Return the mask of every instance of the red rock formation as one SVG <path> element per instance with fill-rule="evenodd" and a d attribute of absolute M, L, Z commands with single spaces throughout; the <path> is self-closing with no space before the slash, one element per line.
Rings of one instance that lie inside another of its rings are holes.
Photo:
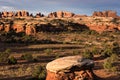
<path fill-rule="evenodd" d="M 0 11 L 0 18 L 2 18 L 2 13 Z"/>
<path fill-rule="evenodd" d="M 0 24 L 0 31 L 4 30 L 4 24 Z"/>
<path fill-rule="evenodd" d="M 36 27 L 35 29 L 36 26 L 32 24 L 28 24 L 27 26 L 26 24 L 26 28 L 25 33 L 28 35 L 35 35 L 36 33 Z"/>
<path fill-rule="evenodd" d="M 46 80 L 94 80 L 95 76 L 92 70 L 94 62 L 91 60 L 87 59 L 81 60 L 83 59 L 79 56 L 71 56 L 67 57 L 59 58 L 47 64 L 46 69 L 47 67 L 47 76 Z M 87 65 L 88 64 L 90 65 Z"/>
<path fill-rule="evenodd" d="M 2 12 L 2 17 L 5 18 L 3 17 L 8 17 L 8 12 Z"/>
<path fill-rule="evenodd" d="M 69 18 L 74 16 L 75 14 L 70 12 L 64 11 L 57 11 L 59 12 L 54 12 L 49 14 L 48 17 L 51 18 L 56 18 L 54 17 L 63 18 Z"/>
<path fill-rule="evenodd" d="M 25 32 L 25 28 L 24 24 L 14 24 L 13 27 L 13 31 L 14 29 L 16 33 L 23 32 Z"/>
<path fill-rule="evenodd" d="M 8 12 L 8 17 L 13 17 L 15 13 L 11 12 Z"/>
<path fill-rule="evenodd" d="M 87 17 L 87 15 L 74 15 L 73 17 L 77 18 L 82 17 Z"/>
<path fill-rule="evenodd" d="M 11 18 L 16 16 L 17 17 L 29 17 L 29 12 L 25 11 L 21 11 L 13 12 L 5 12 L 7 11 L 0 13 L 0 18 L 2 18 L 11 17 Z"/>
<path fill-rule="evenodd" d="M 5 24 L 4 27 L 4 31 L 8 32 L 12 29 L 11 28 L 10 24 Z"/>
<path fill-rule="evenodd" d="M 44 15 L 40 13 L 38 13 L 34 16 L 37 18 L 44 17 Z"/>
<path fill-rule="evenodd" d="M 21 11 L 18 11 L 16 14 L 17 17 L 21 17 L 22 15 Z"/>
<path fill-rule="evenodd" d="M 104 12 L 98 11 L 99 12 L 95 11 L 92 16 L 105 17 L 118 17 L 117 13 L 118 12 L 109 10 L 107 11 L 102 11 Z"/>
<path fill-rule="evenodd" d="M 29 12 L 22 10 L 24 11 L 18 11 L 16 14 L 17 17 L 29 17 Z"/>
<path fill-rule="evenodd" d="M 22 17 L 28 17 L 29 16 L 29 12 L 25 11 L 21 11 L 22 15 Z"/>

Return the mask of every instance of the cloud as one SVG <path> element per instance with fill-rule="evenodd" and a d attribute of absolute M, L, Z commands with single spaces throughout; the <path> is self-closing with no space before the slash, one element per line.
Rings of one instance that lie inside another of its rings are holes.
<path fill-rule="evenodd" d="M 90 14 L 94 11 L 110 10 L 114 10 L 120 13 L 119 11 L 119 7 L 120 3 L 119 0 L 112 0 L 114 1 L 106 0 L 0 0 L 0 10 L 26 10 L 30 11 L 34 13 L 37 12 L 41 12 L 47 14 L 51 12 L 57 11 L 60 10 L 65 10 L 79 14 Z"/>
<path fill-rule="evenodd" d="M 18 10 L 14 7 L 10 6 L 0 6 L 0 11 L 15 11 Z"/>

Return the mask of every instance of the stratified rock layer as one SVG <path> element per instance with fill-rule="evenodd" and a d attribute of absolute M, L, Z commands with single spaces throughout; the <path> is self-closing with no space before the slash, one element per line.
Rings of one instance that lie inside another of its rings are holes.
<path fill-rule="evenodd" d="M 115 11 L 110 10 L 106 11 L 102 11 L 104 12 L 99 11 L 95 11 L 92 16 L 105 17 L 118 17 L 117 12 Z"/>
<path fill-rule="evenodd" d="M 93 80 L 94 78 L 94 74 L 92 70 L 94 64 L 93 60 L 85 59 L 84 59 L 80 56 L 70 56 L 66 57 L 60 58 L 48 63 L 46 67 L 47 71 L 47 76 L 46 80 L 85 80 L 83 79 L 88 80 Z"/>
<path fill-rule="evenodd" d="M 69 18 L 74 16 L 75 14 L 70 12 L 64 11 L 59 11 L 51 13 L 47 16 L 50 18 L 56 18 L 54 17 L 61 18 Z"/>

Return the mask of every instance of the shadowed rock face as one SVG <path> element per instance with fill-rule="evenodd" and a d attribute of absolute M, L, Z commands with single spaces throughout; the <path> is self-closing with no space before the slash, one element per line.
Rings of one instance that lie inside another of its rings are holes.
<path fill-rule="evenodd" d="M 28 17 L 29 16 L 29 12 L 22 10 L 24 11 L 18 11 L 16 14 L 17 17 Z"/>
<path fill-rule="evenodd" d="M 65 57 L 57 59 L 47 64 L 46 68 L 47 70 L 47 76 L 46 80 L 85 80 L 83 79 L 88 80 L 94 80 L 94 74 L 92 70 L 94 63 L 93 61 L 88 59 L 84 59 L 80 56 L 67 56 L 69 57 Z"/>
<path fill-rule="evenodd" d="M 22 10 L 24 11 L 11 12 L 6 12 L 6 11 L 1 13 L 1 15 L 0 13 L 1 18 L 12 17 L 29 17 L 29 12 Z"/>
<path fill-rule="evenodd" d="M 7 18 L 10 17 L 8 18 L 19 17 L 33 17 L 33 15 L 32 14 L 28 14 L 30 13 L 24 10 L 15 12 L 11 12 L 3 11 L 5 12 L 0 12 L 0 18 Z M 34 16 L 37 18 L 44 17 L 44 15 L 40 13 L 38 13 Z"/>
<path fill-rule="evenodd" d="M 38 13 L 34 16 L 37 18 L 44 17 L 44 15 L 40 13 Z"/>
<path fill-rule="evenodd" d="M 95 11 L 92 16 L 105 17 L 118 17 L 117 13 L 118 12 L 109 10 L 107 11 L 102 11 L 104 12 L 98 11 L 99 12 Z"/>
<path fill-rule="evenodd" d="M 75 14 L 70 12 L 64 11 L 57 11 L 59 12 L 54 12 L 49 14 L 48 17 L 51 18 L 56 18 L 54 17 L 61 18 L 69 18 L 74 16 Z"/>

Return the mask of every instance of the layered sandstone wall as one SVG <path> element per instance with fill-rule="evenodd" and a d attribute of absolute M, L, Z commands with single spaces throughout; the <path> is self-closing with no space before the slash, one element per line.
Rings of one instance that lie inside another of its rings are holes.
<path fill-rule="evenodd" d="M 17 12 L 9 11 L 11 12 L 6 11 L 0 12 L 0 18 L 8 18 L 21 17 L 26 17 L 24 18 L 28 17 L 32 17 L 34 16 L 27 11 L 23 10 L 21 11 L 15 11 Z M 35 17 L 40 18 L 40 17 L 44 17 L 44 15 L 40 13 L 37 13 L 35 16 Z"/>
<path fill-rule="evenodd" d="M 49 14 L 48 15 L 49 18 L 56 18 L 54 17 L 61 18 L 69 18 L 74 16 L 75 14 L 70 12 L 64 11 L 56 11 L 58 12 L 53 12 Z"/>
<path fill-rule="evenodd" d="M 105 17 L 118 17 L 118 16 L 116 11 L 109 10 L 107 11 L 95 11 L 92 16 Z"/>

